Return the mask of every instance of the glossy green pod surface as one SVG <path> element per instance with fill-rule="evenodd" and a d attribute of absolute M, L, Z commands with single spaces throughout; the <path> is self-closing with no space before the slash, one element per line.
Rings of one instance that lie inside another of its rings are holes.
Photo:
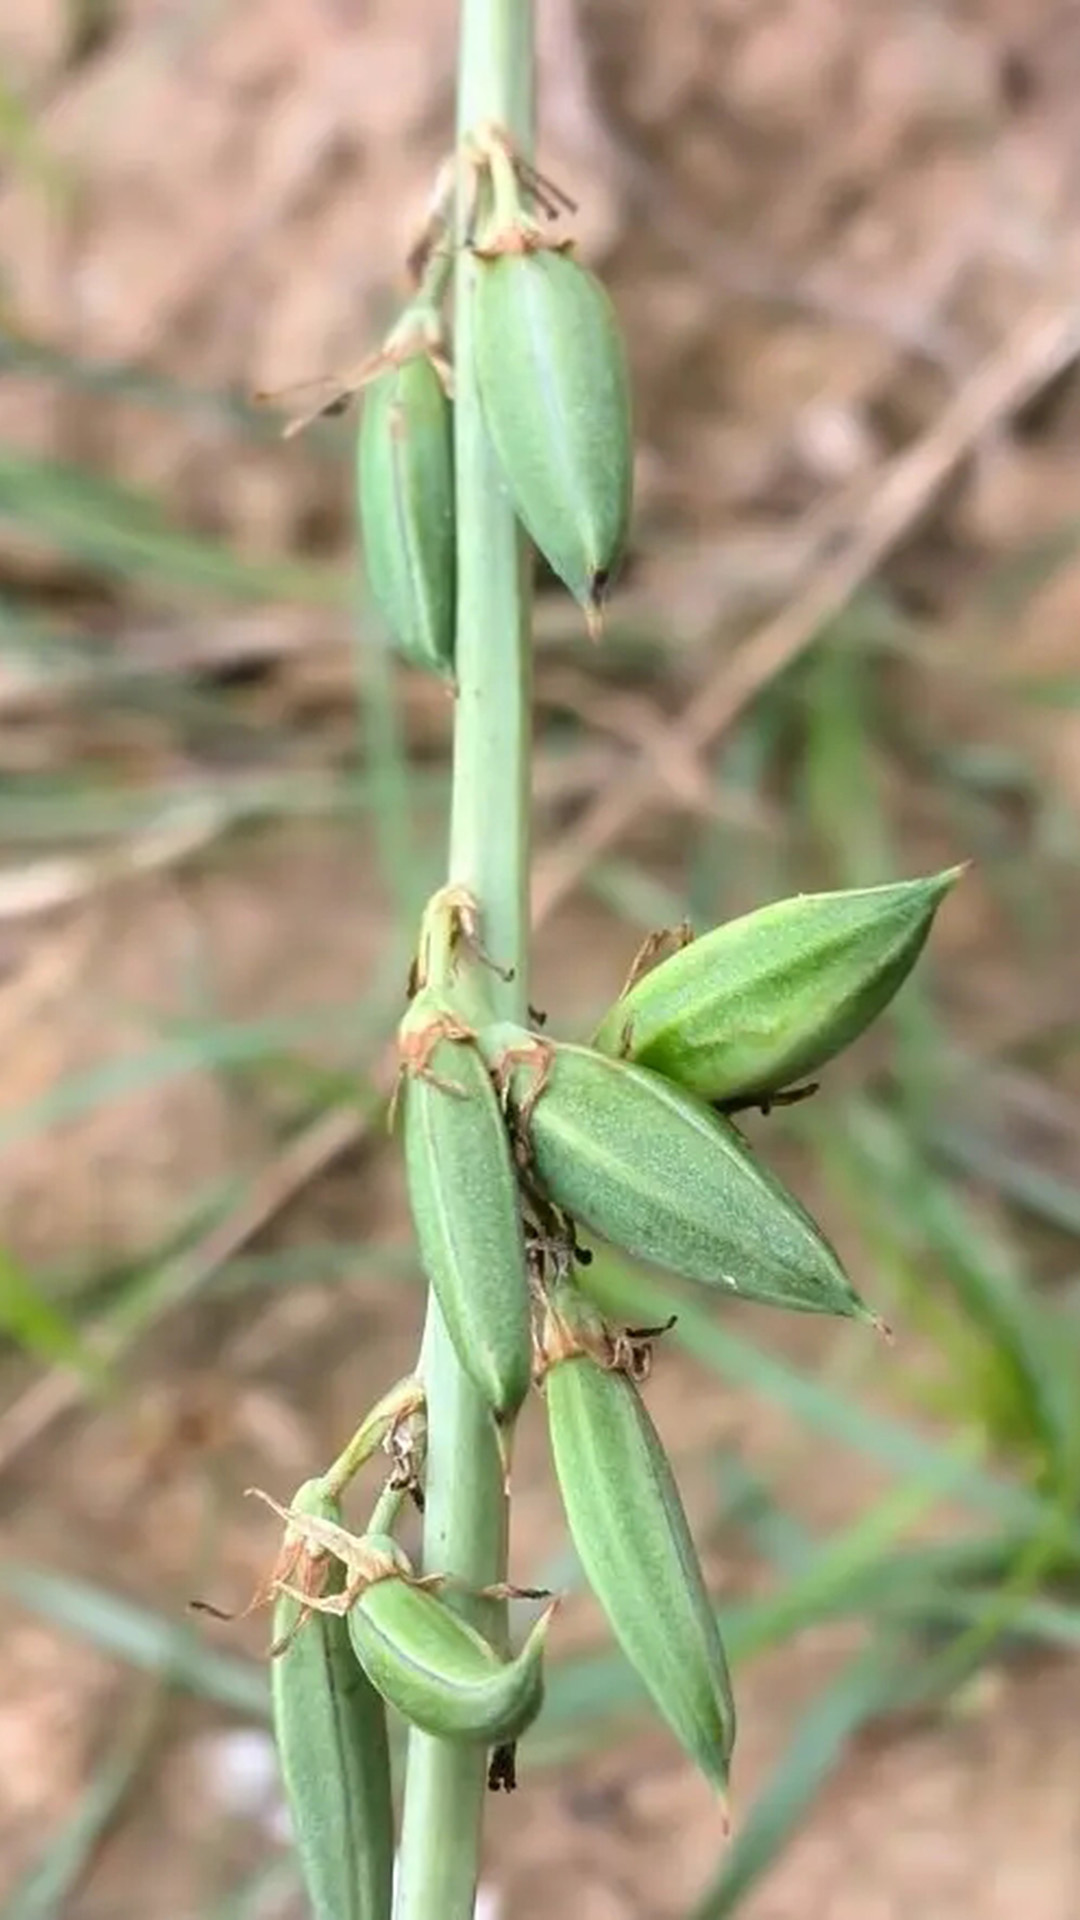
<path fill-rule="evenodd" d="M 461 1365 L 500 1421 L 513 1417 L 531 1383 L 532 1345 L 525 1249 L 518 1187 L 504 1118 L 484 1063 L 471 1040 L 441 1034 L 437 1003 L 423 992 L 413 1001 L 400 1033 L 404 1068 L 404 1136 L 410 1205 L 424 1267 L 433 1287 Z"/>
<path fill-rule="evenodd" d="M 540 552 L 595 622 L 625 548 L 632 494 L 632 436 L 628 373 L 619 327 L 610 299 L 600 282 L 566 252 L 544 248 L 477 259 L 474 315 L 475 363 L 486 425 L 517 513 Z"/>
<path fill-rule="evenodd" d="M 280 1767 L 306 1890 L 315 1920 L 390 1920 L 394 1847 L 388 1736 L 384 1702 L 355 1659 L 346 1622 L 341 1616 L 314 1610 L 294 1633 L 301 1604 L 295 1598 L 282 1594 L 274 1607 L 274 1642 L 287 1642 L 271 1663 L 272 1715 Z M 338 1504 L 325 1496 L 318 1481 L 303 1486 L 293 1500 L 296 1510 L 340 1523 Z M 332 1560 L 323 1591 L 337 1593 L 344 1583 L 344 1567 Z"/>
<path fill-rule="evenodd" d="M 651 970 L 609 1009 L 592 1040 L 598 1050 L 645 1065 L 711 1102 L 762 1100 L 817 1072 L 864 1031 L 898 991 L 921 953 L 937 910 L 962 870 L 954 869 L 936 876 L 869 889 L 799 896 L 775 902 L 699 937 Z"/>
<path fill-rule="evenodd" d="M 418 352 L 381 372 L 365 389 L 358 442 L 358 503 L 365 568 L 370 589 L 396 647 L 411 663 L 447 678 L 453 677 L 456 579 L 452 407 L 432 359 Z"/>
<path fill-rule="evenodd" d="M 508 1074 L 525 1147 L 550 1198 L 570 1215 L 633 1256 L 738 1297 L 796 1310 L 873 1319 L 846 1277 L 836 1253 L 806 1210 L 752 1151 L 732 1123 L 660 1075 L 578 1045 L 541 1040 L 507 1023 L 483 1029 L 478 1040 L 496 1077 Z M 549 1076 L 530 1110 L 528 1104 L 544 1060 Z"/>
<path fill-rule="evenodd" d="M 557 1361 L 544 1378 L 549 1428 L 555 1466 L 570 1531 L 585 1573 L 623 1650 L 688 1754 L 718 1791 L 724 1792 L 735 1734 L 735 1711 L 726 1659 L 681 1500 L 667 1457 L 635 1385 L 625 1374 L 604 1369 L 587 1353 Z"/>
<path fill-rule="evenodd" d="M 518 1738 L 535 1717 L 543 1700 L 543 1652 L 552 1608 L 537 1620 L 519 1653 L 511 1660 L 501 1660 L 485 1640 L 434 1593 L 394 1575 L 368 1585 L 348 1613 L 352 1650 L 378 1692 L 412 1724 L 435 1736 L 489 1745 Z"/>

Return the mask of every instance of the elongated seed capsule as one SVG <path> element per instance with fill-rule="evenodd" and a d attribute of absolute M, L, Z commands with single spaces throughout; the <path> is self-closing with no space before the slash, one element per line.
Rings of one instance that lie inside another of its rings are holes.
<path fill-rule="evenodd" d="M 530 1388 L 532 1355 L 530 1310 L 519 1193 L 505 1123 L 489 1075 L 468 1030 L 438 1010 L 438 999 L 423 991 L 413 1000 L 398 1035 L 405 1076 L 404 1131 L 409 1199 L 424 1268 L 433 1287 L 461 1365 L 500 1422 L 512 1418 Z"/>
<path fill-rule="evenodd" d="M 583 607 L 594 628 L 609 585 L 621 561 L 629 523 L 632 482 L 632 443 L 628 376 L 619 327 L 610 301 L 601 283 L 566 252 L 544 248 L 478 257 L 475 286 L 475 363 L 486 425 L 518 514 L 538 549 Z"/>
<path fill-rule="evenodd" d="M 735 1732 L 735 1710 L 724 1651 L 675 1480 L 660 1441 L 634 1383 L 623 1373 L 606 1369 L 586 1352 L 555 1360 L 544 1377 L 552 1453 L 570 1533 L 585 1572 L 620 1644 L 687 1753 L 718 1791 L 725 1791 Z"/>
<path fill-rule="evenodd" d="M 763 1100 L 815 1072 L 851 1043 L 876 1018 L 907 978 L 925 943 L 937 909 L 963 869 L 956 868 L 938 875 L 877 888 L 792 897 L 775 903 L 719 927 L 684 947 L 645 975 L 610 1008 L 593 1037 L 598 1050 L 645 1065 L 712 1102 Z"/>
<path fill-rule="evenodd" d="M 455 528 L 451 405 L 432 359 L 418 351 L 377 376 L 365 390 L 358 446 L 358 502 L 366 570 L 371 589 L 395 645 L 411 663 L 452 679 L 454 658 Z"/>
<path fill-rule="evenodd" d="M 517 1739 L 539 1712 L 543 1696 L 542 1656 L 554 1604 L 537 1619 L 518 1655 L 502 1661 L 481 1635 L 432 1592 L 397 1573 L 376 1580 L 365 1587 L 347 1615 L 353 1653 L 377 1691 L 412 1724 L 436 1736 L 486 1744 Z M 363 1544 L 380 1550 L 389 1544 L 373 1536 Z"/>
<path fill-rule="evenodd" d="M 478 1040 L 495 1076 L 509 1081 L 522 1135 L 540 1180 L 552 1200 L 573 1217 L 637 1258 L 746 1299 L 797 1310 L 873 1319 L 848 1280 L 832 1247 L 802 1205 L 755 1156 L 731 1123 L 658 1074 L 579 1045 L 543 1040 L 509 1024 L 483 1029 Z"/>
<path fill-rule="evenodd" d="M 304 1879 L 315 1920 L 390 1920 L 394 1848 L 390 1766 L 384 1700 L 355 1660 L 344 1618 L 315 1610 L 297 1627 L 301 1602 L 286 1594 L 275 1602 L 275 1643 L 286 1643 L 271 1665 L 272 1709 L 276 1746 Z M 325 1496 L 319 1481 L 301 1486 L 293 1504 L 299 1511 L 338 1521 L 337 1503 Z M 344 1583 L 344 1567 L 328 1560 L 324 1592 L 337 1592 Z M 315 1562 L 306 1558 L 306 1578 L 315 1577 Z"/>

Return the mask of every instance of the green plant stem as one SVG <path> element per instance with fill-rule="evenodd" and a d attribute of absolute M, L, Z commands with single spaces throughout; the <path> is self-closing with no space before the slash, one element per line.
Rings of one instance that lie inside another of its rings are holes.
<path fill-rule="evenodd" d="M 493 973 L 491 984 L 499 1015 L 520 1019 L 526 1006 L 530 760 L 529 610 L 521 536 L 499 480 L 482 421 L 472 362 L 472 290 L 478 262 L 463 248 L 458 255 L 455 280 L 456 405 L 455 432 L 458 587 L 456 642 L 457 697 L 449 867 L 451 880 L 468 886 L 480 900 L 486 949 L 514 976 L 505 982 Z M 503 1474 L 490 1414 L 460 1370 L 433 1297 L 429 1298 L 421 1367 L 427 1395 L 428 1433 L 424 1567 L 453 1574 L 473 1591 L 506 1579 L 508 1513 Z M 413 1732 L 409 1740 L 395 1920 L 471 1920 L 475 1902 L 486 1769 L 486 1754 Z M 488 120 L 506 127 L 523 153 L 530 152 L 532 135 L 533 27 L 531 0 L 461 0 L 458 141 Z M 473 1616 L 488 1633 L 505 1638 L 505 1608 L 492 1602 L 474 1602 Z M 464 232 L 466 195 L 459 192 L 458 232 Z"/>

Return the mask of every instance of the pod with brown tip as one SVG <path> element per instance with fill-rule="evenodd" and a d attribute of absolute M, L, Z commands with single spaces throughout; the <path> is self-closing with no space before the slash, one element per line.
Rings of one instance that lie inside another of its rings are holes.
<path fill-rule="evenodd" d="M 404 1134 L 409 1200 L 423 1263 L 461 1365 L 499 1421 L 511 1420 L 530 1388 L 532 1357 L 531 1320 L 519 1192 L 506 1127 L 488 1072 L 467 1030 L 441 1011 L 438 999 L 424 990 L 413 1001 L 398 1034 L 404 1069 Z"/>
<path fill-rule="evenodd" d="M 271 1663 L 271 1693 L 275 1742 L 305 1886 L 315 1920 L 390 1920 L 394 1848 L 390 1765 L 385 1708 L 381 1696 L 356 1661 L 343 1617 L 315 1610 L 297 1629 L 300 1602 L 290 1594 L 280 1596 L 274 1612 L 275 1644 L 286 1643 Z M 326 1496 L 319 1480 L 301 1486 L 293 1505 L 300 1512 L 339 1522 L 337 1503 Z M 338 1592 L 344 1583 L 344 1567 L 332 1561 L 323 1592 Z"/>
<path fill-rule="evenodd" d="M 619 327 L 611 302 L 600 282 L 565 251 L 543 248 L 475 257 L 474 358 L 485 423 L 518 516 L 542 555 L 596 624 L 608 588 L 620 564 L 627 539 L 632 492 L 632 436 L 628 374 Z"/>
<path fill-rule="evenodd" d="M 602 1052 L 647 1066 L 711 1102 L 762 1101 L 814 1073 L 854 1041 L 884 1009 L 908 976 L 924 946 L 937 909 L 964 869 L 956 868 L 934 876 L 875 888 L 799 896 L 779 901 L 719 927 L 691 943 L 650 971 L 610 1008 L 593 1037 L 593 1045 Z"/>
<path fill-rule="evenodd" d="M 374 1581 L 364 1589 L 347 1615 L 353 1653 L 373 1686 L 411 1724 L 438 1737 L 489 1745 L 517 1739 L 538 1714 L 543 1698 L 543 1650 L 553 1610 L 551 1606 L 536 1621 L 519 1653 L 511 1660 L 500 1659 L 481 1634 L 448 1607 L 436 1594 L 398 1573 Z M 363 1544 L 378 1549 L 388 1544 L 373 1537 Z"/>
<path fill-rule="evenodd" d="M 874 1319 L 851 1285 L 832 1246 L 803 1206 L 757 1158 L 733 1124 L 658 1074 L 579 1045 L 547 1041 L 506 1023 L 481 1030 L 480 1045 L 495 1075 L 509 1081 L 523 1145 L 547 1194 L 566 1213 L 635 1257 L 742 1298 L 794 1310 Z"/>
<path fill-rule="evenodd" d="M 735 1710 L 725 1654 L 675 1480 L 661 1443 L 634 1383 L 624 1373 L 607 1370 L 586 1352 L 557 1360 L 544 1377 L 551 1447 L 569 1529 L 586 1575 L 621 1646 L 688 1755 L 717 1790 L 724 1793 L 735 1734 Z"/>
<path fill-rule="evenodd" d="M 418 352 L 388 366 L 365 389 L 358 443 L 358 503 L 365 567 L 371 592 L 396 647 L 411 663 L 446 678 L 453 678 L 455 617 L 455 525 L 452 408 L 436 366 L 426 353 Z"/>

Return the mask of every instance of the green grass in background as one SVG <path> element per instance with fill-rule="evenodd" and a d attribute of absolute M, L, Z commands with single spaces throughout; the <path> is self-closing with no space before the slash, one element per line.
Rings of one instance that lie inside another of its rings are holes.
<path fill-rule="evenodd" d="M 790 1742 L 692 1917 L 735 1914 L 863 1726 L 912 1703 L 942 1702 L 984 1663 L 1028 1646 L 1070 1650 L 1080 1642 L 1080 1425 L 1076 1273 L 1080 1186 L 1004 1147 L 988 1122 L 1005 1079 L 1047 1091 L 1074 1037 L 1053 1014 L 1039 1030 L 1040 980 L 1059 963 L 1069 934 L 1055 903 L 1059 874 L 1076 869 L 1078 836 L 1068 808 L 1009 742 L 1005 704 L 1000 735 L 960 752 L 936 729 L 932 704 L 913 694 L 929 671 L 921 632 L 875 588 L 774 686 L 712 757 L 718 786 L 757 805 L 757 823 L 695 820 L 674 868 L 654 872 L 620 849 L 589 876 L 591 893 L 625 924 L 627 951 L 657 921 L 706 923 L 797 885 L 859 884 L 923 865 L 922 844 L 933 841 L 936 862 L 972 855 L 1022 967 L 1027 1025 L 1018 1039 L 983 1053 L 946 1014 L 948 983 L 934 963 L 906 988 L 871 1067 L 771 1121 L 804 1157 L 806 1185 L 829 1196 L 860 1250 L 860 1283 L 903 1336 L 892 1352 L 840 1339 L 825 1374 L 804 1372 L 771 1350 L 764 1316 L 750 1338 L 682 1291 L 603 1258 L 589 1271 L 593 1294 L 618 1317 L 651 1322 L 679 1313 L 671 1340 L 696 1359 L 704 1392 L 738 1391 L 782 1408 L 795 1432 L 874 1461 L 889 1489 L 839 1533 L 818 1540 L 751 1461 L 711 1459 L 717 1533 L 748 1543 L 769 1573 L 760 1594 L 725 1608 L 725 1638 L 744 1664 L 825 1619 L 856 1622 L 860 1644 L 793 1724 Z M 331 1110 L 374 1113 L 373 1069 L 395 1023 L 415 910 L 441 860 L 443 772 L 407 766 L 397 683 L 378 660 L 360 669 L 365 704 L 350 764 L 314 771 L 207 772 L 178 792 L 70 765 L 0 786 L 0 857 L 17 864 L 41 846 L 102 852 L 180 807 L 215 808 L 214 859 L 243 859 L 240 831 L 269 833 L 299 813 L 345 818 L 377 853 L 392 905 L 378 978 L 364 1006 L 295 1011 L 272 1020 L 221 1020 L 209 1006 L 148 1037 L 143 1053 L 57 1084 L 45 1098 L 3 1118 L 3 1142 L 49 1137 L 59 1124 L 190 1072 L 223 1076 L 265 1115 L 269 1135 L 285 1146 Z M 74 1377 L 79 1396 L 124 1396 L 141 1341 L 210 1298 L 411 1271 L 401 1243 L 247 1252 L 207 1272 L 194 1257 L 207 1234 L 242 1207 L 253 1183 L 222 1176 L 123 1268 L 34 1273 L 10 1249 L 0 1254 L 0 1331 L 13 1392 L 42 1377 Z M 61 1914 L 135 1792 L 173 1693 L 186 1692 L 244 1721 L 266 1716 L 266 1676 L 258 1665 L 214 1646 L 177 1610 L 160 1614 L 55 1569 L 7 1564 L 1 1584 L 18 1603 L 150 1678 L 150 1694 L 88 1783 L 84 1798 L 5 1911 L 15 1920 Z M 95 475 L 8 450 L 0 454 L 0 526 L 113 595 L 136 587 L 142 605 L 347 607 L 344 568 L 246 559 L 174 525 L 157 505 Z M 553 1663 L 546 1712 L 529 1740 L 528 1766 L 554 1765 L 606 1741 L 638 1715 L 641 1695 L 621 1656 L 607 1649 Z M 41 672 L 88 663 L 76 616 L 63 623 L 9 588 L 0 610 L 0 661 Z M 978 618 L 1009 617 L 1076 549 L 1075 529 L 979 587 Z M 164 678 L 152 696 L 159 723 L 211 729 L 228 718 L 228 693 Z M 90 369 L 7 342 L 24 371 L 126 393 L 124 370 Z M 237 435 L 266 434 L 265 421 L 226 397 L 198 396 Z M 239 1885 L 207 1915 L 256 1911 L 262 1878 Z M 1072 704 L 1076 686 L 1061 679 L 1023 688 L 1034 702 Z M 97 712 L 133 698 L 131 678 L 105 678 Z M 601 672 L 616 678 L 623 638 L 615 608 Z M 177 391 L 131 374 L 148 404 L 180 405 Z M 1023 835 L 1010 824 L 1017 790 L 1028 812 Z M 338 1034 L 339 1061 L 325 1065 L 325 1040 Z M 980 700 L 987 701 L 986 668 L 973 662 Z M 593 1010 L 561 1009 L 567 1027 Z"/>

